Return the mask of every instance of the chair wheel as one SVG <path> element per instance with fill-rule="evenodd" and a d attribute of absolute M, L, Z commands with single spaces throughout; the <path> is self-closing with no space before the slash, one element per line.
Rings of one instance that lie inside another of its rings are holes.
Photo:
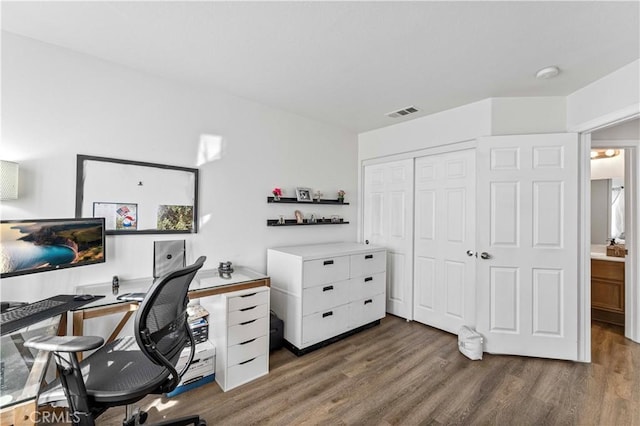
<path fill-rule="evenodd" d="M 201 419 L 198 424 L 198 426 L 207 426 L 207 424 L 206 420 L 203 420 Z"/>
<path fill-rule="evenodd" d="M 145 411 L 141 411 L 139 414 L 138 420 L 139 424 L 144 424 L 148 418 L 148 413 Z"/>

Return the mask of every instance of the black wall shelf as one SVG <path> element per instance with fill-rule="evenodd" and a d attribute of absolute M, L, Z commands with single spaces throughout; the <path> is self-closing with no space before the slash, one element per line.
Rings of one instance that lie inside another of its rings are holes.
<path fill-rule="evenodd" d="M 267 203 L 282 204 L 288 203 L 299 204 L 318 205 L 318 204 L 341 205 L 349 205 L 348 202 L 339 201 L 338 199 L 324 199 L 309 201 L 299 201 L 294 197 L 280 197 L 280 199 L 276 201 L 271 195 L 267 199 Z"/>
<path fill-rule="evenodd" d="M 309 222 L 305 219 L 303 223 L 299 223 L 294 219 L 287 219 L 284 224 L 280 223 L 278 219 L 267 219 L 267 226 L 279 227 L 282 226 L 290 226 L 325 225 L 336 225 L 349 224 L 349 221 L 330 222 L 332 221 L 329 219 L 321 220 L 323 219 L 318 219 L 317 222 Z"/>

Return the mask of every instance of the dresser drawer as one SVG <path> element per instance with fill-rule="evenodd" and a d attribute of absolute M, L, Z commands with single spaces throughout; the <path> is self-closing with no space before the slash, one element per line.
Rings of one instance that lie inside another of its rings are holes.
<path fill-rule="evenodd" d="M 248 382 L 263 375 L 267 374 L 268 370 L 268 356 L 265 354 L 243 362 L 243 363 L 229 367 L 227 373 L 226 390 L 228 390 Z"/>
<path fill-rule="evenodd" d="M 376 295 L 376 296 L 355 301 L 350 303 L 349 308 L 349 324 L 350 328 L 353 328 L 361 326 L 382 318 L 385 316 L 385 293 Z"/>
<path fill-rule="evenodd" d="M 350 255 L 350 277 L 358 277 L 364 275 L 369 275 L 385 271 L 386 269 L 386 251 L 372 251 L 372 252 L 354 255 Z"/>
<path fill-rule="evenodd" d="M 229 326 L 231 326 L 256 319 L 268 316 L 268 312 L 267 303 L 261 305 L 253 306 L 246 307 L 239 310 L 229 312 L 229 317 L 228 322 Z"/>
<path fill-rule="evenodd" d="M 233 366 L 262 355 L 267 355 L 269 346 L 268 336 L 263 336 L 258 338 L 252 339 L 232 346 L 228 348 L 228 353 L 227 366 Z"/>
<path fill-rule="evenodd" d="M 350 281 L 341 281 L 334 283 L 330 283 L 304 289 L 302 299 L 303 310 L 302 315 L 304 316 L 321 311 L 325 311 L 335 306 L 347 303 L 349 295 L 349 287 Z"/>
<path fill-rule="evenodd" d="M 322 341 L 348 330 L 348 305 L 346 304 L 306 316 L 302 320 L 303 324 L 302 337 L 303 344 Z"/>
<path fill-rule="evenodd" d="M 386 279 L 386 273 L 384 272 L 374 274 L 366 275 L 356 278 L 351 279 L 349 285 L 349 300 L 352 301 L 365 298 L 369 298 L 381 293 L 385 293 Z"/>
<path fill-rule="evenodd" d="M 337 256 L 328 258 L 306 261 L 303 262 L 303 288 L 312 287 L 318 285 L 341 281 L 349 279 L 349 256 Z"/>
<path fill-rule="evenodd" d="M 228 309 L 230 312 L 254 306 L 265 304 L 267 303 L 269 296 L 269 291 L 258 291 L 251 293 L 230 297 L 228 299 Z"/>
<path fill-rule="evenodd" d="M 228 329 L 227 347 L 259 337 L 267 335 L 268 329 L 268 320 L 265 316 L 261 318 L 231 326 Z"/>

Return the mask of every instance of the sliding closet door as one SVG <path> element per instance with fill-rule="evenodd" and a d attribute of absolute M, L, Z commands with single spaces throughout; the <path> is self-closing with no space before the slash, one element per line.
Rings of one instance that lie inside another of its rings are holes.
<path fill-rule="evenodd" d="M 413 159 L 409 159 L 364 167 L 364 179 L 363 238 L 371 243 L 387 248 L 387 312 L 409 320 L 413 319 L 412 307 L 413 303 L 412 278 L 413 242 Z"/>
<path fill-rule="evenodd" d="M 414 320 L 456 334 L 462 325 L 475 325 L 475 184 L 476 174 L 474 149 L 417 158 L 415 162 L 415 219 L 414 306 Z"/>

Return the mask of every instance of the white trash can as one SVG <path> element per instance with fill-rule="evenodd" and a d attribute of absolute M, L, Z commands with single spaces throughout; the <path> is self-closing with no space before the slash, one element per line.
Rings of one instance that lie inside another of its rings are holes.
<path fill-rule="evenodd" d="M 461 353 L 472 360 L 481 360 L 483 355 L 483 338 L 481 334 L 467 326 L 462 326 L 458 335 L 458 346 Z"/>

